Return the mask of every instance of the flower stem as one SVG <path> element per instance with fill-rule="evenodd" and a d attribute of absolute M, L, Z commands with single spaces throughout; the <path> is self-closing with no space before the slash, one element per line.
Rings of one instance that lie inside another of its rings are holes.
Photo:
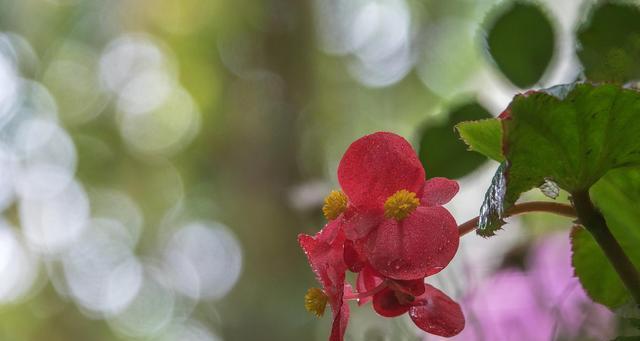
<path fill-rule="evenodd" d="M 576 213 L 573 207 L 569 205 L 552 202 L 536 201 L 528 202 L 516 204 L 505 212 L 505 218 L 516 215 L 531 212 L 544 212 L 553 213 L 564 216 L 573 218 L 577 217 Z M 462 236 L 474 230 L 478 227 L 479 217 L 476 217 L 458 226 L 459 235 Z"/>
<path fill-rule="evenodd" d="M 637 304 L 640 304 L 640 274 L 623 250 L 609 229 L 603 216 L 594 206 L 590 199 L 588 191 L 572 193 L 571 199 L 576 210 L 579 221 L 591 234 L 599 245 Z"/>

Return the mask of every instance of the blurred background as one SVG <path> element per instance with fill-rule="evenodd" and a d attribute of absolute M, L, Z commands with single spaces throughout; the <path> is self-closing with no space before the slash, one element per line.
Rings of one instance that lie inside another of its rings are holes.
<path fill-rule="evenodd" d="M 308 287 L 318 286 L 295 239 L 298 233 L 315 233 L 324 223 L 320 208 L 324 196 L 337 185 L 335 173 L 340 157 L 353 139 L 378 130 L 397 132 L 413 142 L 430 176 L 446 176 L 460 180 L 461 192 L 448 207 L 460 223 L 476 215 L 496 165 L 465 149 L 452 128 L 457 121 L 497 116 L 517 92 L 583 79 L 583 65 L 603 56 L 620 68 L 637 68 L 640 34 L 627 41 L 627 32 L 640 32 L 637 7 L 631 2 L 608 4 L 576 0 L 521 2 L 504 1 L 370 0 L 0 0 L 0 309 L 0 340 L 20 341 L 113 340 L 209 341 L 232 340 L 326 340 L 331 317 L 317 319 L 304 311 L 303 298 Z M 428 280 L 462 303 L 468 326 L 458 340 L 602 340 L 614 337 L 618 325 L 609 310 L 590 302 L 571 272 L 567 220 L 537 215 L 513 220 L 500 235 L 487 241 L 473 234 L 465 236 L 452 266 Z M 416 329 L 407 316 L 394 319 L 379 318 L 368 306 L 353 310 L 347 340 L 435 340 Z M 588 50 L 593 40 L 611 45 L 604 53 Z M 606 27 L 591 35 L 594 24 Z M 594 20 L 600 8 L 603 20 Z"/>

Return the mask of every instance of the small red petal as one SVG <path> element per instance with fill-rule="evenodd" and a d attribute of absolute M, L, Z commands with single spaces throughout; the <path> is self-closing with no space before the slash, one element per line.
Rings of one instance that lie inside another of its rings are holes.
<path fill-rule="evenodd" d="M 330 278 L 328 269 L 331 269 L 338 273 L 343 269 L 346 271 L 346 266 L 343 259 L 343 250 L 345 238 L 340 228 L 340 221 L 334 220 L 325 225 L 323 229 L 313 236 L 302 234 L 298 235 L 298 241 L 308 259 L 310 265 L 320 283 L 326 287 L 330 287 L 334 285 L 334 280 Z"/>
<path fill-rule="evenodd" d="M 339 220 L 335 220 L 330 222 L 319 232 L 314 237 L 302 234 L 298 236 L 298 242 L 308 258 L 309 263 L 317 278 L 329 298 L 329 302 L 334 317 L 332 330 L 330 340 L 341 341 L 343 338 L 349 315 L 348 304 L 345 304 L 343 297 L 345 289 L 345 275 L 347 267 L 344 261 L 344 249 L 345 237 Z"/>
<path fill-rule="evenodd" d="M 373 296 L 373 306 L 375 311 L 380 315 L 386 317 L 395 317 L 403 314 L 407 312 L 411 306 L 407 304 L 403 304 L 398 300 L 398 295 L 404 295 L 409 297 L 409 295 L 389 289 L 390 288 L 386 288 L 381 291 Z"/>
<path fill-rule="evenodd" d="M 366 261 L 361 255 L 361 251 L 358 250 L 357 246 L 354 242 L 350 240 L 346 240 L 344 248 L 344 260 L 347 266 L 350 271 L 356 273 L 361 271 L 365 265 Z"/>
<path fill-rule="evenodd" d="M 392 219 L 385 220 L 379 227 L 366 238 L 364 254 L 373 268 L 385 277 L 402 280 L 409 280 L 423 278 L 441 271 L 453 258 L 458 248 L 459 236 L 455 220 L 447 210 L 439 205 L 432 207 L 419 207 L 405 219 L 399 222 Z"/>
<path fill-rule="evenodd" d="M 425 283 L 425 293 L 416 299 L 415 304 L 409 311 L 410 316 L 414 323 L 421 329 L 429 333 L 446 337 L 451 337 L 459 333 L 464 329 L 465 323 L 465 318 L 459 305 L 445 294 L 439 290 Z"/>
<path fill-rule="evenodd" d="M 352 143 L 347 150 L 341 160 L 338 169 L 338 177 L 339 183 L 353 205 L 364 210 L 381 210 L 387 198 L 402 189 L 417 193 L 421 190 L 425 180 L 425 172 L 415 152 L 411 146 L 405 139 L 398 135 L 386 132 L 378 132 L 361 138 Z"/>
<path fill-rule="evenodd" d="M 459 191 L 459 186 L 456 181 L 440 177 L 428 179 L 424 186 L 422 196 L 420 202 L 422 206 L 440 206 L 449 202 Z"/>
<path fill-rule="evenodd" d="M 369 266 L 365 266 L 359 274 L 356 280 L 356 288 L 359 293 L 365 293 L 375 288 L 383 282 L 383 279 Z M 358 305 L 363 305 L 370 301 L 372 297 L 368 296 L 358 300 Z"/>

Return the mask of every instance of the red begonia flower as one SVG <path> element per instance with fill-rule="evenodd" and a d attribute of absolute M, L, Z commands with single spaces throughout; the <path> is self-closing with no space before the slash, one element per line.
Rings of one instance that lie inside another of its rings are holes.
<path fill-rule="evenodd" d="M 357 299 L 360 306 L 372 300 L 374 310 L 383 316 L 394 317 L 408 312 L 418 327 L 433 334 L 444 336 L 456 335 L 464 326 L 464 318 L 458 305 L 440 291 L 424 283 L 424 278 L 440 271 L 452 260 L 458 248 L 459 236 L 456 221 L 443 206 L 459 191 L 457 182 L 444 178 L 425 179 L 425 172 L 415 152 L 404 138 L 391 133 L 380 132 L 365 136 L 352 144 L 345 153 L 338 167 L 338 179 L 344 191 L 332 191 L 325 199 L 323 213 L 330 222 L 315 236 L 300 235 L 298 239 L 323 289 L 311 289 L 305 298 L 307 309 L 321 316 L 328 300 L 334 316 L 330 341 L 342 341 L 349 316 L 347 300 Z M 358 273 L 355 293 L 345 281 L 346 270 Z"/>
<path fill-rule="evenodd" d="M 323 229 L 314 236 L 302 234 L 298 235 L 298 240 L 308 259 L 310 265 L 323 289 L 322 290 L 326 296 L 331 307 L 333 315 L 333 321 L 330 341 L 342 341 L 348 321 L 349 315 L 349 308 L 344 299 L 345 283 L 345 275 L 347 268 L 343 258 L 345 238 L 340 221 L 334 220 L 326 225 Z M 313 307 L 315 302 L 311 302 L 311 306 L 307 306 L 308 310 L 313 311 L 318 315 L 323 315 L 325 300 L 324 304 L 320 303 Z"/>
<path fill-rule="evenodd" d="M 421 329 L 429 333 L 441 336 L 450 337 L 456 335 L 464 328 L 465 322 L 464 316 L 459 305 L 439 290 L 430 285 L 426 284 L 421 280 L 407 281 L 400 281 L 388 280 L 388 285 L 373 296 L 373 308 L 379 315 L 387 317 L 395 317 L 408 312 L 414 323 Z M 365 267 L 359 274 L 357 281 L 357 291 L 368 292 L 379 286 L 385 280 L 380 277 L 369 267 Z"/>
<path fill-rule="evenodd" d="M 362 258 L 366 259 L 375 269 L 386 277 L 403 280 L 423 278 L 438 272 L 448 264 L 457 251 L 459 238 L 456 221 L 448 211 L 440 206 L 449 201 L 458 191 L 458 185 L 455 181 L 443 178 L 435 178 L 425 181 L 425 172 L 415 152 L 405 139 L 392 133 L 379 132 L 359 138 L 347 149 L 338 167 L 338 179 L 349 202 L 349 206 L 342 216 L 346 238 L 353 240 L 363 239 Z M 350 253 L 350 259 L 356 259 L 355 254 Z"/>

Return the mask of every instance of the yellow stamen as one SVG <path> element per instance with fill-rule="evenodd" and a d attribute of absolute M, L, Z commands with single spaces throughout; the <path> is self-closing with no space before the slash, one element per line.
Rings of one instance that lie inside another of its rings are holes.
<path fill-rule="evenodd" d="M 309 288 L 305 296 L 305 309 L 309 312 L 314 314 L 318 317 L 323 316 L 328 299 L 328 296 L 319 288 Z"/>
<path fill-rule="evenodd" d="M 322 209 L 324 216 L 329 220 L 333 220 L 337 218 L 340 214 L 346 210 L 347 206 L 347 198 L 345 194 L 341 191 L 333 190 L 325 199 Z"/>
<path fill-rule="evenodd" d="M 400 190 L 395 193 L 387 199 L 384 205 L 385 215 L 386 218 L 393 218 L 399 221 L 405 218 L 419 206 L 420 202 L 415 193 L 404 190 Z"/>

